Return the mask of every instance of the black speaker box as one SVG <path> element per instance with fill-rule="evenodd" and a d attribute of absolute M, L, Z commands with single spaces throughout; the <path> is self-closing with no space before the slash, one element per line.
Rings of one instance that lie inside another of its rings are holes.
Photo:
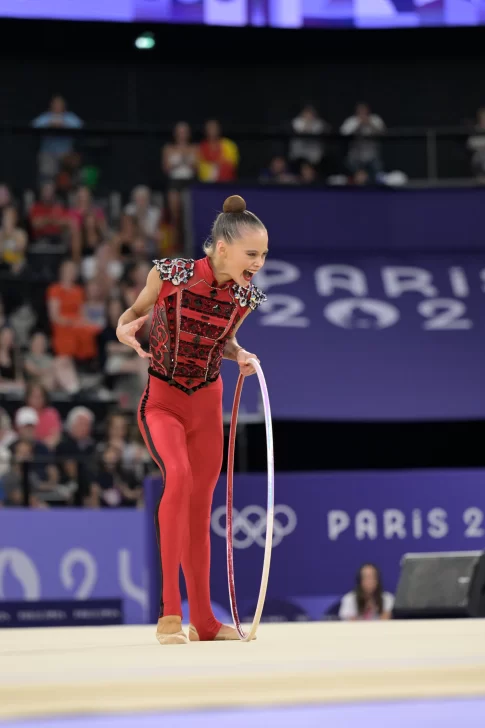
<path fill-rule="evenodd" d="M 392 617 L 402 619 L 425 618 L 446 618 L 485 617 L 485 552 L 479 551 L 460 552 L 408 553 L 402 557 L 400 576 L 396 593 Z"/>

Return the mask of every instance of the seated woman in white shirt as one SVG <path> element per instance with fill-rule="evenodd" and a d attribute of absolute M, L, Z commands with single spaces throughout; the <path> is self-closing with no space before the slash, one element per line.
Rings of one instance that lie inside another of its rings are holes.
<path fill-rule="evenodd" d="M 388 592 L 383 591 L 379 569 L 374 564 L 366 563 L 360 567 L 356 580 L 356 588 L 351 592 L 345 594 L 341 601 L 338 617 L 342 620 L 368 620 L 387 619 L 391 618 L 394 601 L 393 595 Z"/>

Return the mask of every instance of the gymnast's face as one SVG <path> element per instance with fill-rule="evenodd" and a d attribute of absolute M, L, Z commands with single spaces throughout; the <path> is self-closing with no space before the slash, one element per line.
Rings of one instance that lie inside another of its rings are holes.
<path fill-rule="evenodd" d="M 230 244 L 224 241 L 219 241 L 217 246 L 219 254 L 221 257 L 221 268 L 227 276 L 238 284 L 246 288 L 249 285 L 253 277 L 264 265 L 268 251 L 268 232 L 263 228 L 248 228 L 246 233 L 239 238 L 235 240 Z"/>

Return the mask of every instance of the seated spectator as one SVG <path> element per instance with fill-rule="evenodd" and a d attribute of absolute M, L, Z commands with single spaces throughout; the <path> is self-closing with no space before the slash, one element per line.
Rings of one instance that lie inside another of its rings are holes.
<path fill-rule="evenodd" d="M 52 458 L 48 447 L 37 438 L 35 433 L 39 422 L 39 417 L 36 410 L 30 406 L 21 406 L 15 413 L 15 426 L 17 434 L 17 438 L 31 443 L 33 450 L 32 456 L 33 460 L 32 470 L 37 474 L 39 481 L 46 482 L 48 479 L 47 468 L 52 462 Z"/>
<path fill-rule="evenodd" d="M 475 128 L 476 131 L 481 133 L 470 136 L 467 141 L 467 147 L 472 153 L 471 165 L 473 173 L 478 180 L 485 181 L 485 107 L 481 107 L 477 113 L 477 122 Z"/>
<path fill-rule="evenodd" d="M 96 335 L 106 326 L 106 299 L 103 291 L 96 280 L 90 280 L 85 286 L 85 290 L 86 298 L 83 307 L 83 316 L 86 321 L 97 328 Z"/>
<path fill-rule="evenodd" d="M 203 182 L 228 182 L 236 179 L 239 160 L 239 151 L 237 145 L 231 140 L 222 136 L 220 123 L 216 120 L 208 120 L 205 125 L 205 137 L 199 146 L 198 179 Z"/>
<path fill-rule="evenodd" d="M 59 273 L 59 281 L 50 285 L 47 290 L 48 313 L 52 329 L 52 346 L 56 355 L 71 357 L 77 361 L 86 361 L 94 359 L 97 354 L 96 338 L 99 328 L 85 319 L 83 313 L 83 306 L 85 299 L 84 287 L 76 283 L 78 272 L 76 264 L 72 261 L 67 260 L 62 263 Z"/>
<path fill-rule="evenodd" d="M 319 166 L 325 154 L 325 148 L 324 143 L 320 136 L 324 133 L 329 133 L 331 129 L 330 125 L 320 117 L 317 111 L 313 105 L 307 104 L 301 111 L 298 116 L 293 119 L 292 124 L 293 131 L 298 135 L 315 135 L 315 139 L 304 137 L 297 137 L 290 142 L 289 159 L 298 166 L 303 162 L 306 162 L 313 166 Z"/>
<path fill-rule="evenodd" d="M 3 213 L 6 207 L 10 207 L 15 204 L 12 194 L 8 185 L 0 181 L 0 226 L 2 223 L 3 217 Z"/>
<path fill-rule="evenodd" d="M 318 175 L 317 171 L 314 166 L 307 162 L 303 162 L 300 168 L 300 176 L 299 180 L 302 184 L 309 185 L 318 183 Z"/>
<path fill-rule="evenodd" d="M 390 619 L 394 603 L 394 597 L 390 593 L 383 591 L 380 572 L 374 564 L 366 563 L 361 566 L 356 577 L 356 586 L 354 590 L 346 594 L 342 599 L 339 612 L 339 618 L 343 620 L 383 620 Z"/>
<path fill-rule="evenodd" d="M 60 476 L 60 482 L 67 487 L 72 495 L 75 505 L 80 506 L 92 496 L 92 491 L 95 480 L 95 442 L 92 435 L 92 431 L 95 417 L 92 411 L 85 407 L 81 406 L 71 409 L 66 419 L 64 435 L 56 449 L 57 460 Z"/>
<path fill-rule="evenodd" d="M 131 201 L 124 209 L 125 214 L 129 215 L 135 218 L 138 224 L 139 231 L 146 239 L 147 244 L 149 244 L 155 253 L 155 245 L 157 238 L 161 215 L 161 208 L 151 204 L 151 191 L 147 186 L 139 185 L 132 190 Z"/>
<path fill-rule="evenodd" d="M 0 408 L 0 477 L 4 475 L 10 469 L 11 455 L 10 447 L 17 438 L 17 436 L 11 425 L 11 421 L 10 417 L 5 409 Z"/>
<path fill-rule="evenodd" d="M 36 411 L 38 419 L 34 432 L 35 439 L 44 444 L 51 450 L 55 449 L 60 442 L 62 431 L 62 422 L 61 417 L 58 411 L 55 407 L 49 405 L 47 392 L 39 383 L 30 383 L 26 390 L 25 401 L 27 406 Z"/>
<path fill-rule="evenodd" d="M 81 249 L 80 254 L 83 259 L 94 255 L 99 247 L 106 239 L 105 228 L 93 212 L 87 212 L 84 217 L 79 232 Z"/>
<path fill-rule="evenodd" d="M 355 175 L 357 171 L 364 170 L 372 181 L 376 181 L 378 175 L 382 170 L 380 148 L 376 138 L 384 133 L 386 128 L 382 118 L 372 113 L 367 103 L 358 103 L 354 115 L 347 118 L 343 123 L 340 130 L 342 135 L 356 137 L 350 144 L 346 162 L 351 175 Z"/>
<path fill-rule="evenodd" d="M 105 236 L 107 235 L 107 226 L 105 216 L 103 210 L 93 202 L 91 190 L 85 186 L 80 186 L 77 191 L 74 198 L 74 202 L 68 213 L 69 218 L 73 221 L 74 230 L 72 247 L 74 260 L 78 263 L 81 258 L 82 252 L 82 240 L 81 233 L 85 219 L 89 215 L 93 215 L 99 227 Z"/>
<path fill-rule="evenodd" d="M 20 354 L 16 345 L 14 332 L 12 328 L 5 326 L 0 329 L 0 392 L 23 392 L 24 384 L 22 373 Z"/>
<path fill-rule="evenodd" d="M 28 240 L 26 232 L 18 226 L 18 213 L 14 206 L 4 207 L 2 222 L 0 229 L 0 265 L 13 273 L 19 273 L 25 267 L 26 261 L 26 252 Z"/>
<path fill-rule="evenodd" d="M 16 507 L 23 505 L 24 499 L 25 477 L 29 488 L 29 506 L 34 508 L 47 507 L 44 501 L 44 495 L 51 490 L 49 483 L 41 480 L 37 471 L 32 466 L 34 455 L 32 441 L 19 438 L 12 446 L 12 456 L 8 470 L 0 476 L 0 504 Z"/>
<path fill-rule="evenodd" d="M 120 219 L 119 228 L 113 236 L 111 240 L 112 246 L 116 248 L 119 252 L 121 260 L 128 262 L 132 259 L 134 242 L 141 237 L 144 245 L 144 240 L 140 230 L 137 218 L 135 216 L 123 213 Z"/>
<path fill-rule="evenodd" d="M 127 307 L 119 298 L 110 299 L 107 305 L 107 325 L 98 337 L 98 342 L 101 367 L 105 374 L 105 380 L 108 387 L 121 393 L 120 399 L 123 398 L 126 406 L 137 407 L 139 398 L 145 387 L 149 360 L 140 358 L 133 349 L 128 348 L 117 339 L 116 330 L 120 316 Z"/>
<path fill-rule="evenodd" d="M 142 495 L 142 488 L 140 484 L 136 482 L 135 477 L 122 468 L 122 454 L 120 449 L 112 444 L 108 444 L 102 452 L 96 475 L 96 487 L 95 491 L 99 497 L 101 505 L 107 507 L 115 507 L 119 506 L 132 507 L 136 506 L 138 501 Z"/>
<path fill-rule="evenodd" d="M 135 264 L 128 272 L 126 278 L 126 283 L 122 285 L 123 296 L 126 303 L 127 308 L 132 306 L 135 302 L 138 296 L 144 288 L 146 283 L 147 277 L 152 267 L 146 260 Z"/>
<path fill-rule="evenodd" d="M 141 437 L 136 437 L 136 432 L 139 432 L 138 427 L 133 428 L 135 432 L 130 432 L 129 424 L 126 415 L 119 413 L 114 413 L 109 416 L 106 426 L 106 432 L 104 440 L 98 444 L 98 452 L 102 454 L 107 447 L 112 446 L 118 449 L 121 453 L 121 462 L 123 469 L 134 477 L 137 482 L 141 484 L 144 478 L 148 473 L 151 459 Z"/>
<path fill-rule="evenodd" d="M 47 239 L 50 243 L 56 243 L 60 242 L 65 231 L 70 228 L 71 222 L 67 216 L 65 208 L 61 203 L 57 201 L 55 194 L 55 188 L 53 182 L 46 182 L 41 185 L 39 201 L 35 202 L 30 209 L 29 214 L 30 227 L 31 227 L 33 240 Z"/>
<path fill-rule="evenodd" d="M 24 358 L 24 371 L 27 381 L 37 380 L 47 392 L 59 390 L 74 394 L 80 390 L 78 376 L 73 361 L 70 357 L 64 356 L 54 357 L 48 350 L 48 344 L 46 336 L 41 332 L 37 332 L 32 335 L 29 345 L 29 349 Z"/>
<path fill-rule="evenodd" d="M 274 156 L 269 165 L 268 169 L 263 170 L 258 181 L 263 182 L 277 184 L 295 183 L 298 181 L 295 175 L 290 172 L 286 159 L 282 156 Z"/>
<path fill-rule="evenodd" d="M 118 290 L 118 284 L 124 273 L 124 265 L 121 259 L 120 251 L 118 247 L 113 241 L 103 243 L 98 248 L 94 256 L 82 260 L 81 267 L 82 276 L 85 281 L 89 281 L 95 279 L 103 292 L 104 297 L 116 295 Z"/>

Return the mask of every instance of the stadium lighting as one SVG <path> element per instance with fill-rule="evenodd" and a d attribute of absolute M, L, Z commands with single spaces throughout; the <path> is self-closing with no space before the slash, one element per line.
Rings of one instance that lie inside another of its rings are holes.
<path fill-rule="evenodd" d="M 136 48 L 143 50 L 148 50 L 154 48 L 155 44 L 155 40 L 152 32 L 146 32 L 136 38 L 135 43 Z"/>

